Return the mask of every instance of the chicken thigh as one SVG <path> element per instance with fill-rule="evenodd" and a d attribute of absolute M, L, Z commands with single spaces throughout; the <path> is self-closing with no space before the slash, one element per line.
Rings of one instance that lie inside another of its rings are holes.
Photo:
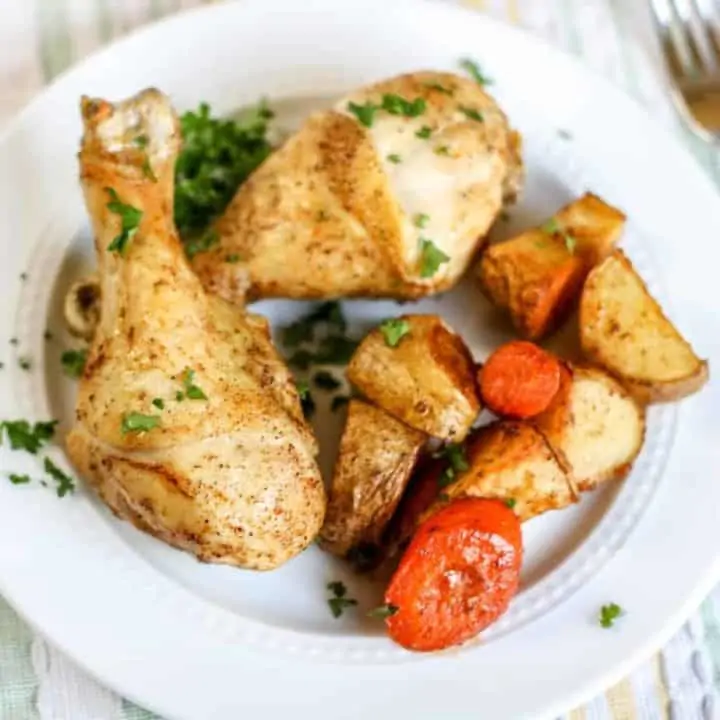
<path fill-rule="evenodd" d="M 315 114 L 243 184 L 216 225 L 219 243 L 208 252 L 196 254 L 193 265 L 207 287 L 234 302 L 267 297 L 307 298 L 368 297 L 416 298 L 448 289 L 458 282 L 506 202 L 515 198 L 523 179 L 519 135 L 511 129 L 501 108 L 476 82 L 450 73 L 418 72 L 400 76 L 357 90 L 339 101 L 333 110 Z M 237 256 L 239 263 L 225 263 L 227 255 Z"/>
<path fill-rule="evenodd" d="M 82 99 L 84 131 L 79 159 L 83 189 L 96 240 L 102 302 L 101 317 L 79 387 L 76 422 L 66 441 L 71 461 L 116 514 L 171 545 L 190 551 L 202 560 L 256 569 L 274 569 L 303 550 L 315 538 L 323 521 L 326 499 L 316 459 L 316 442 L 304 419 L 293 379 L 271 342 L 268 327 L 263 318 L 246 314 L 205 291 L 187 263 L 173 224 L 173 172 L 180 141 L 177 118 L 165 96 L 151 89 L 116 105 L 97 99 Z"/>

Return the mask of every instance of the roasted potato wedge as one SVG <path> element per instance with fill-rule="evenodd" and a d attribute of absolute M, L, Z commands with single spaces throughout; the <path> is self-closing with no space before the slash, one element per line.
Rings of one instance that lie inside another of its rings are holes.
<path fill-rule="evenodd" d="M 608 480 L 622 478 L 629 472 L 642 447 L 645 433 L 645 409 L 625 390 L 621 384 L 601 369 L 588 367 L 565 367 L 563 371 L 560 389 L 549 408 L 533 420 L 571 476 L 580 491 L 587 491 Z"/>
<path fill-rule="evenodd" d="M 674 401 L 696 392 L 707 382 L 709 376 L 708 363 L 699 358 L 664 313 L 623 251 L 617 250 L 591 272 L 583 289 L 580 307 L 580 330 L 582 351 L 589 360 L 605 369 L 620 380 L 641 402 L 648 403 Z"/>
<path fill-rule="evenodd" d="M 321 547 L 331 553 L 343 557 L 355 549 L 365 553 L 368 547 L 379 546 L 383 532 L 394 512 L 410 478 L 419 453 L 427 438 L 425 434 L 407 426 L 380 409 L 360 400 L 352 399 L 349 404 L 347 422 L 341 439 L 339 454 L 334 471 L 326 514 L 319 540 Z"/>
<path fill-rule="evenodd" d="M 464 439 L 481 408 L 476 385 L 473 359 L 463 340 L 446 325 L 440 317 L 433 315 L 407 315 L 397 319 L 408 323 L 409 332 L 402 337 L 396 346 L 390 346 L 380 328 L 376 328 L 367 335 L 354 354 L 347 369 L 347 377 L 365 396 L 380 407 L 412 427 L 435 437 L 458 442 Z"/>
<path fill-rule="evenodd" d="M 443 465 L 430 464 L 425 478 L 421 478 L 410 487 L 416 497 L 402 504 L 407 516 L 398 521 L 398 527 L 407 534 L 412 528 L 412 514 L 418 515 L 417 522 L 421 522 L 445 503 L 460 497 L 478 497 L 495 498 L 509 502 L 522 522 L 548 511 L 563 508 L 578 501 L 578 493 L 572 479 L 540 431 L 527 422 L 499 421 L 479 429 L 466 443 L 466 454 L 468 469 L 458 475 L 457 479 L 444 487 L 442 479 Z M 438 489 L 433 493 L 430 486 L 433 481 Z M 430 503 L 434 493 L 435 501 Z"/>
<path fill-rule="evenodd" d="M 559 210 L 549 223 L 539 228 L 533 228 L 510 240 L 490 246 L 482 256 L 477 271 L 483 289 L 492 302 L 509 313 L 514 326 L 523 337 L 534 340 L 539 339 L 558 327 L 574 308 L 584 281 L 591 268 L 610 253 L 624 226 L 625 216 L 618 210 L 594 195 L 589 193 Z"/>

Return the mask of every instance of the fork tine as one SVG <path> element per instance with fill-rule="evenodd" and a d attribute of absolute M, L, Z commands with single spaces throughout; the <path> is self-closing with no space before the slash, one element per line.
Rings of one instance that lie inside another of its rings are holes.
<path fill-rule="evenodd" d="M 695 74 L 696 70 L 691 58 L 688 47 L 683 41 L 681 32 L 678 28 L 678 20 L 671 0 L 651 0 L 650 5 L 665 59 L 671 74 L 678 80 L 682 80 L 686 76 Z"/>
<path fill-rule="evenodd" d="M 684 27 L 688 42 L 700 68 L 709 73 L 714 73 L 718 68 L 718 62 L 717 55 L 711 41 L 710 36 L 705 18 L 701 14 L 696 0 L 674 0 L 676 11 Z"/>
<path fill-rule="evenodd" d="M 720 65 L 720 10 L 717 5 L 713 0 L 692 0 L 692 1 L 699 16 L 703 21 L 716 62 Z"/>

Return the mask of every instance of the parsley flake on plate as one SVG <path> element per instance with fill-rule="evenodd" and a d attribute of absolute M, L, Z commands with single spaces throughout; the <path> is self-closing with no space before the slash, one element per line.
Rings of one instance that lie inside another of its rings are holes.
<path fill-rule="evenodd" d="M 31 479 L 29 475 L 25 474 L 21 475 L 12 473 L 8 476 L 11 483 L 15 485 L 26 484 L 30 483 Z"/>
<path fill-rule="evenodd" d="M 464 58 L 460 60 L 460 65 L 479 85 L 483 86 L 492 84 L 493 81 L 483 73 L 478 63 L 469 58 Z"/>
<path fill-rule="evenodd" d="M 399 607 L 391 604 L 383 604 L 367 612 L 367 616 L 372 618 L 385 619 L 394 615 L 399 611 Z"/>
<path fill-rule="evenodd" d="M 228 263 L 233 264 L 237 263 L 241 261 L 241 257 L 239 254 L 233 253 L 235 254 L 228 254 L 225 258 L 225 262 Z"/>
<path fill-rule="evenodd" d="M 185 390 L 185 395 L 188 399 L 197 400 L 207 400 L 208 398 L 202 389 L 194 383 L 195 371 L 189 368 L 186 368 L 182 379 Z"/>
<path fill-rule="evenodd" d="M 434 150 L 435 154 L 442 156 L 449 156 L 450 154 L 450 149 L 448 145 L 442 145 L 441 146 L 437 146 Z"/>
<path fill-rule="evenodd" d="M 109 211 L 119 216 L 121 221 L 121 228 L 120 232 L 112 241 L 108 246 L 107 250 L 113 252 L 123 255 L 129 242 L 138 231 L 143 215 L 142 211 L 130 205 L 123 202 L 119 197 L 117 192 L 112 188 L 106 186 L 105 190 L 108 194 L 111 200 L 105 205 Z"/>
<path fill-rule="evenodd" d="M 601 607 L 599 617 L 600 625 L 604 628 L 609 628 L 613 626 L 616 620 L 624 614 L 622 608 L 614 602 Z"/>
<path fill-rule="evenodd" d="M 24 450 L 32 454 L 37 454 L 38 450 L 49 440 L 53 437 L 58 420 L 53 421 L 37 422 L 32 425 L 26 420 L 17 420 L 15 421 L 3 421 L 0 425 L 0 430 L 4 430 L 12 450 Z"/>
<path fill-rule="evenodd" d="M 511 509 L 514 509 L 517 503 L 516 499 L 512 498 L 506 498 L 504 502 L 507 507 Z"/>
<path fill-rule="evenodd" d="M 285 327 L 282 331 L 282 343 L 289 347 L 294 347 L 306 342 L 313 342 L 316 336 L 316 331 L 326 325 L 327 329 L 343 333 L 347 327 L 341 304 L 336 301 L 329 301 L 322 304 L 305 316 Z"/>
<path fill-rule="evenodd" d="M 346 608 L 357 605 L 357 600 L 347 597 L 347 590 L 345 584 L 339 581 L 335 581 L 327 584 L 327 589 L 334 595 L 327 601 L 334 618 L 339 618 Z"/>
<path fill-rule="evenodd" d="M 449 262 L 450 258 L 435 245 L 431 240 L 424 238 L 420 238 L 420 254 L 421 258 L 420 277 L 427 278 L 434 276 L 442 264 Z"/>
<path fill-rule="evenodd" d="M 18 364 L 21 369 L 26 371 L 30 371 L 32 367 L 32 362 L 30 358 L 26 357 L 19 357 L 18 360 Z"/>
<path fill-rule="evenodd" d="M 564 242 L 567 249 L 570 254 L 574 254 L 577 242 L 575 237 L 564 229 L 565 228 L 559 223 L 555 217 L 552 217 L 541 226 L 541 231 L 551 236 L 560 235 Z"/>
<path fill-rule="evenodd" d="M 154 398 L 152 401 L 152 405 L 156 407 L 161 410 L 165 408 L 165 403 L 163 399 L 161 398 Z"/>
<path fill-rule="evenodd" d="M 147 415 L 135 412 L 127 413 L 122 419 L 121 430 L 123 435 L 129 433 L 139 433 L 146 432 L 160 426 L 160 417 L 153 415 Z"/>
<path fill-rule="evenodd" d="M 44 468 L 46 473 L 55 480 L 57 484 L 56 489 L 58 497 L 63 498 L 66 494 L 74 492 L 75 487 L 75 483 L 74 479 L 65 473 L 49 458 L 45 456 L 44 461 Z"/>
<path fill-rule="evenodd" d="M 402 162 L 402 159 L 400 155 L 392 153 L 394 154 L 388 154 L 387 159 L 388 161 L 394 164 L 398 164 Z"/>
<path fill-rule="evenodd" d="M 87 350 L 83 349 L 79 350 L 68 350 L 62 353 L 61 358 L 61 362 L 64 373 L 68 376 L 74 378 L 80 378 L 83 373 L 87 359 Z"/>
<path fill-rule="evenodd" d="M 432 130 L 430 126 L 425 125 L 415 132 L 416 137 L 423 139 L 427 139 L 432 135 Z"/>
<path fill-rule="evenodd" d="M 385 340 L 386 345 L 393 348 L 397 347 L 403 337 L 411 332 L 409 321 L 402 318 L 392 318 L 384 321 L 379 325 L 379 329 Z"/>
<path fill-rule="evenodd" d="M 380 109 L 375 103 L 367 102 L 362 105 L 360 105 L 349 101 L 347 108 L 348 111 L 355 116 L 362 125 L 369 128 L 373 125 L 375 113 Z"/>

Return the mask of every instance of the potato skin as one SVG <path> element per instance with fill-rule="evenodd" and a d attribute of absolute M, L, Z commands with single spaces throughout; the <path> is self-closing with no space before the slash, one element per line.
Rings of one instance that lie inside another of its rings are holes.
<path fill-rule="evenodd" d="M 644 404 L 676 401 L 700 390 L 709 379 L 708 363 L 697 356 L 693 349 L 667 317 L 623 251 L 617 250 L 591 272 L 584 286 L 580 306 L 580 331 L 582 352 L 589 361 L 603 368 L 618 379 L 638 401 Z"/>
<path fill-rule="evenodd" d="M 389 347 L 379 328 L 371 331 L 362 342 L 353 356 L 347 370 L 347 377 L 364 395 L 380 407 L 412 427 L 435 437 L 458 442 L 464 439 L 481 409 L 476 383 L 474 362 L 462 339 L 447 326 L 440 317 L 433 315 L 404 315 L 403 319 L 409 324 L 410 332 L 402 338 L 397 347 Z"/>
<path fill-rule="evenodd" d="M 584 281 L 591 268 L 611 251 L 624 225 L 624 215 L 593 194 L 587 194 L 562 209 L 554 216 L 557 222 L 574 240 L 575 246 L 571 252 L 562 236 L 549 234 L 540 228 L 531 229 L 512 239 L 492 246 L 485 251 L 476 270 L 482 287 L 492 302 L 509 313 L 514 326 L 523 337 L 533 340 L 542 338 L 558 327 L 571 312 L 578 298 Z"/>
<path fill-rule="evenodd" d="M 337 556 L 344 557 L 353 550 L 379 546 L 385 529 L 397 506 L 410 478 L 420 451 L 427 439 L 426 435 L 403 424 L 382 410 L 360 400 L 352 399 L 349 404 L 347 421 L 340 444 L 340 448 L 333 475 L 325 521 L 320 532 L 319 543 L 323 549 Z"/>

